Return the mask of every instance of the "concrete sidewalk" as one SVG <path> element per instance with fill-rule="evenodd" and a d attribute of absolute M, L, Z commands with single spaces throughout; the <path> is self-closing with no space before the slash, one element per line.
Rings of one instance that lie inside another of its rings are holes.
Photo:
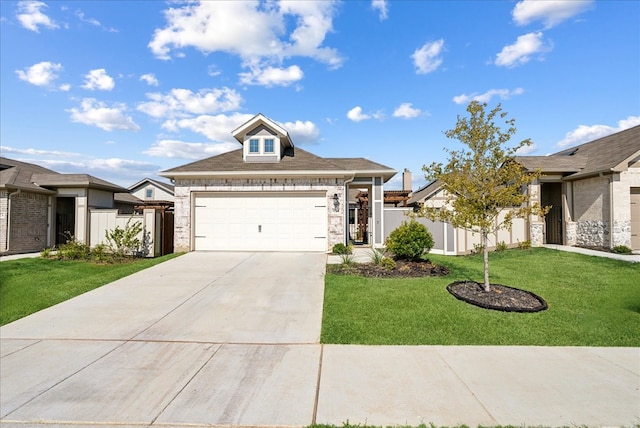
<path fill-rule="evenodd" d="M 125 278 L 0 328 L 0 425 L 8 427 L 93 427 L 304 426 L 314 423 L 377 425 L 454 425 L 633 426 L 640 423 L 640 348 L 319 345 L 325 254 L 190 253 Z"/>

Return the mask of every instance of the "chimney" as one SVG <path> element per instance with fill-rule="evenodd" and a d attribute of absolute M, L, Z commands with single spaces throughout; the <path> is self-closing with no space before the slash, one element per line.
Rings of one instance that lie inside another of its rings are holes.
<path fill-rule="evenodd" d="M 412 190 L 412 175 L 411 171 L 407 168 L 405 168 L 402 174 L 402 181 L 403 185 L 402 190 L 411 192 Z"/>

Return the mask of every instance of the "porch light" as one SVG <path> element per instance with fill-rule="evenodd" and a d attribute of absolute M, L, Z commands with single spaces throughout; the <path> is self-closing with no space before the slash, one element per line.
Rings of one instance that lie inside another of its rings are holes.
<path fill-rule="evenodd" d="M 333 196 L 334 210 L 334 212 L 339 212 L 340 202 L 339 197 L 337 193 L 336 192 Z"/>

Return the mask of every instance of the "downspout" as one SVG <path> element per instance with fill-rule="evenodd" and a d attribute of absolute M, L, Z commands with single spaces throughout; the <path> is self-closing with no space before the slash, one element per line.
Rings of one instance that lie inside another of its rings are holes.
<path fill-rule="evenodd" d="M 613 205 L 613 174 L 609 175 L 609 177 L 605 177 L 603 172 L 600 172 L 599 175 L 602 178 L 607 178 L 609 185 L 609 230 L 609 248 L 613 248 L 614 244 L 613 237 L 614 226 Z"/>
<path fill-rule="evenodd" d="M 345 180 L 344 185 L 344 190 L 345 188 L 343 200 L 345 213 L 344 212 L 343 220 L 345 224 L 343 235 L 344 243 L 348 245 L 349 230 L 350 226 L 349 221 L 349 192 L 348 185 L 354 181 L 355 177 L 355 173 L 349 179 Z"/>
<path fill-rule="evenodd" d="M 17 194 L 21 194 L 21 189 L 17 189 L 16 191 L 8 193 L 7 202 L 7 208 L 6 231 L 6 239 L 4 252 L 8 252 L 10 248 L 10 229 L 11 223 L 10 218 L 11 220 L 11 197 Z"/>

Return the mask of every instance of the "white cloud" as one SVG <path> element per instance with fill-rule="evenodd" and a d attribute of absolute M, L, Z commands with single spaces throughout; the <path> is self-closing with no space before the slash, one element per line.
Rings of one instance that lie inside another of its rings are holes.
<path fill-rule="evenodd" d="M 109 107 L 104 103 L 91 98 L 84 98 L 81 103 L 80 109 L 74 108 L 68 110 L 71 114 L 71 120 L 74 122 L 94 126 L 107 131 L 122 130 L 139 131 L 140 127 L 135 123 L 131 117 L 125 116 L 126 106 L 119 103 Z"/>
<path fill-rule="evenodd" d="M 294 122 L 286 122 L 281 124 L 289 133 L 295 145 L 313 144 L 318 141 L 320 131 L 314 123 L 310 121 L 302 121 L 298 120 Z"/>
<path fill-rule="evenodd" d="M 89 24 L 94 26 L 101 27 L 102 26 L 100 22 L 97 19 L 93 18 L 87 18 L 83 12 L 79 10 L 78 9 L 75 13 L 75 14 L 81 22 L 89 23 Z"/>
<path fill-rule="evenodd" d="M 71 89 L 71 85 L 69 84 L 61 84 L 58 88 L 60 91 L 67 92 Z"/>
<path fill-rule="evenodd" d="M 519 25 L 523 26 L 535 21 L 542 21 L 546 28 L 550 28 L 572 17 L 577 15 L 591 7 L 593 0 L 547 0 L 543 1 L 537 0 L 524 0 L 517 3 L 512 12 L 513 20 Z"/>
<path fill-rule="evenodd" d="M 388 17 L 388 1 L 386 0 L 372 0 L 371 3 L 372 8 L 379 11 L 379 17 L 381 21 L 386 20 Z"/>
<path fill-rule="evenodd" d="M 618 121 L 617 126 L 615 127 L 604 125 L 590 125 L 592 126 L 582 125 L 578 126 L 575 130 L 571 131 L 566 134 L 564 139 L 557 143 L 556 146 L 560 148 L 565 148 L 574 146 L 598 139 L 606 136 L 635 126 L 640 125 L 640 116 L 629 116 L 628 118 Z"/>
<path fill-rule="evenodd" d="M 432 42 L 427 42 L 413 53 L 412 58 L 418 74 L 427 74 L 434 71 L 442 64 L 443 60 L 441 55 L 444 45 L 444 40 L 442 39 Z"/>
<path fill-rule="evenodd" d="M 380 111 L 375 112 L 370 114 L 365 114 L 360 106 L 356 106 L 347 112 L 347 118 L 355 122 L 359 122 L 364 120 L 375 119 L 379 120 L 384 118 L 384 114 Z"/>
<path fill-rule="evenodd" d="M 39 26 L 43 26 L 50 29 L 55 29 L 60 27 L 53 20 L 42 12 L 42 9 L 48 7 L 44 2 L 27 0 L 19 1 L 17 5 L 17 18 L 23 27 L 34 32 L 39 32 Z"/>
<path fill-rule="evenodd" d="M 215 116 L 207 115 L 203 115 L 193 118 L 168 120 L 163 123 L 162 128 L 171 132 L 177 132 L 181 129 L 186 129 L 205 136 L 211 141 L 230 142 L 236 141 L 231 135 L 232 131 L 255 116 L 251 114 L 234 113 L 231 115 L 220 114 Z"/>
<path fill-rule="evenodd" d="M 165 60 L 175 56 L 180 56 L 185 48 L 194 48 L 205 54 L 216 52 L 224 52 L 241 57 L 243 66 L 249 68 L 262 64 L 261 69 L 265 69 L 267 65 L 278 68 L 284 59 L 298 56 L 312 58 L 327 64 L 333 69 L 341 66 L 343 59 L 335 49 L 323 46 L 326 35 L 333 30 L 333 17 L 335 13 L 335 0 L 310 2 L 294 1 L 281 1 L 259 2 L 240 1 L 220 2 L 216 1 L 190 2 L 181 7 L 170 8 L 165 11 L 166 27 L 156 29 L 148 46 L 155 56 Z"/>
<path fill-rule="evenodd" d="M 82 87 L 89 90 L 103 90 L 110 91 L 115 87 L 115 83 L 112 77 L 107 74 L 105 69 L 94 69 L 89 72 L 85 77 L 85 83 Z"/>
<path fill-rule="evenodd" d="M 530 154 L 533 153 L 538 150 L 538 146 L 534 143 L 530 144 L 532 145 L 524 146 L 520 147 L 515 153 L 516 155 L 521 156 L 525 156 Z"/>
<path fill-rule="evenodd" d="M 158 80 L 153 73 L 148 73 L 140 76 L 140 80 L 145 82 L 149 85 L 152 86 L 156 86 L 160 85 Z"/>
<path fill-rule="evenodd" d="M 20 79 L 37 86 L 46 86 L 59 77 L 56 72 L 62 70 L 62 65 L 58 63 L 54 63 L 46 61 L 43 61 L 25 69 L 26 70 L 15 70 Z"/>
<path fill-rule="evenodd" d="M 201 143 L 189 143 L 177 140 L 160 140 L 142 153 L 157 157 L 188 159 L 201 159 L 225 153 L 240 147 L 237 143 L 226 142 L 213 144 Z"/>
<path fill-rule="evenodd" d="M 26 155 L 40 156 L 44 156 L 65 157 L 65 158 L 72 157 L 77 157 L 81 156 L 79 153 L 68 152 L 45 150 L 31 148 L 25 149 L 15 148 L 7 146 L 3 146 L 2 149 L 3 153 L 12 153 Z"/>
<path fill-rule="evenodd" d="M 393 117 L 403 118 L 407 119 L 414 118 L 422 114 L 420 109 L 413 108 L 412 103 L 403 103 L 395 109 L 393 113 Z"/>
<path fill-rule="evenodd" d="M 543 32 L 537 32 L 535 33 L 529 33 L 518 37 L 516 42 L 514 44 L 505 46 L 496 56 L 495 65 L 502 66 L 511 67 L 523 64 L 529 61 L 532 55 L 545 52 L 550 51 L 552 47 L 550 44 L 546 45 L 543 42 Z"/>
<path fill-rule="evenodd" d="M 241 84 L 252 85 L 257 85 L 269 87 L 276 86 L 288 86 L 302 79 L 303 77 L 303 72 L 297 65 L 293 65 L 287 68 L 279 68 L 269 66 L 265 68 L 253 68 L 248 72 L 239 74 Z"/>
<path fill-rule="evenodd" d="M 498 96 L 500 99 L 505 100 L 510 98 L 515 95 L 520 95 L 524 93 L 524 88 L 517 88 L 513 90 L 505 89 L 492 89 L 482 94 L 472 93 L 474 94 L 463 94 L 453 97 L 454 103 L 459 104 L 466 104 L 472 101 L 477 101 L 483 103 L 489 103 L 494 96 Z"/>
<path fill-rule="evenodd" d="M 186 89 L 172 89 L 168 94 L 152 93 L 146 95 L 151 101 L 140 103 L 136 109 L 156 118 L 163 118 L 184 117 L 190 114 L 204 114 L 231 111 L 239 108 L 242 102 L 242 98 L 240 94 L 234 90 L 226 87 L 219 89 L 202 89 L 196 93 Z"/>

